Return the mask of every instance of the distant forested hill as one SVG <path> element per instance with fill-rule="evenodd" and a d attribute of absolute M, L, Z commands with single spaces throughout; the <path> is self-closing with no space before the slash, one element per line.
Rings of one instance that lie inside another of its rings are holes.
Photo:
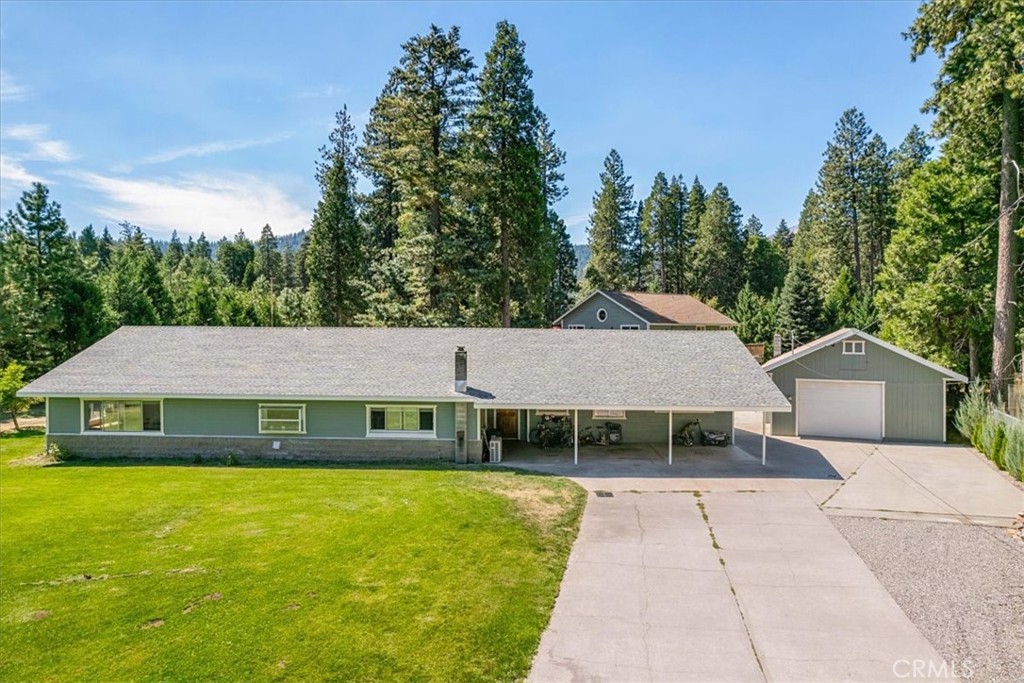
<path fill-rule="evenodd" d="M 586 266 L 590 258 L 590 248 L 588 245 L 578 244 L 573 246 L 574 248 L 577 261 L 577 267 L 576 271 L 577 279 L 582 280 Z"/>

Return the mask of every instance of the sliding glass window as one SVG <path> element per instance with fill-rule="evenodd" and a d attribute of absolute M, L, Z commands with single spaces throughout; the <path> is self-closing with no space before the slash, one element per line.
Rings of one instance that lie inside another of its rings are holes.
<path fill-rule="evenodd" d="M 84 406 L 84 431 L 101 432 L 160 432 L 162 428 L 161 410 L 160 401 L 85 401 Z"/>

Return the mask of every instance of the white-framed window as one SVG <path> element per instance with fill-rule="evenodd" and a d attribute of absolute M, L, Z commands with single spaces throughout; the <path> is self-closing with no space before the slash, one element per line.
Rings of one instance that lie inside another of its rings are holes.
<path fill-rule="evenodd" d="M 608 314 L 607 315 L 607 310 L 603 308 L 599 308 L 596 313 L 596 317 L 599 322 L 605 322 L 607 318 Z"/>
<path fill-rule="evenodd" d="M 429 438 L 436 437 L 436 405 L 373 405 L 367 407 L 367 436 L 394 436 L 414 438 Z"/>
<path fill-rule="evenodd" d="M 844 340 L 843 344 L 842 353 L 844 355 L 865 355 L 865 341 L 861 340 Z"/>
<path fill-rule="evenodd" d="M 306 434 L 305 404 L 259 404 L 259 434 Z"/>
<path fill-rule="evenodd" d="M 568 324 L 566 329 L 575 330 L 585 329 L 585 325 L 579 324 Z"/>
<path fill-rule="evenodd" d="M 640 325 L 636 324 L 623 324 L 619 326 L 621 330 L 641 330 Z"/>
<path fill-rule="evenodd" d="M 158 400 L 85 400 L 83 404 L 83 432 L 144 432 L 162 433 L 162 402 Z"/>
<path fill-rule="evenodd" d="M 626 419 L 626 410 L 608 409 L 595 409 L 592 413 L 593 419 Z"/>

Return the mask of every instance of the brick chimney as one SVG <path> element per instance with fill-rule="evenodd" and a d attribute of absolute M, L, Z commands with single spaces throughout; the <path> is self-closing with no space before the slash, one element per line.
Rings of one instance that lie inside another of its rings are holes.
<path fill-rule="evenodd" d="M 465 393 L 467 388 L 467 366 L 468 364 L 467 353 L 464 347 L 458 346 L 455 355 L 455 391 L 461 393 Z"/>

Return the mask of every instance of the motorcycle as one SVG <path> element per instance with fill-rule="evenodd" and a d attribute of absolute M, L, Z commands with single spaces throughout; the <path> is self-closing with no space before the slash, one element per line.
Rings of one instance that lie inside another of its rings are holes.
<path fill-rule="evenodd" d="M 680 431 L 673 436 L 673 443 L 678 445 L 691 446 L 695 445 L 716 446 L 723 447 L 728 445 L 730 441 L 729 434 L 723 431 L 715 430 L 704 430 L 701 425 L 700 420 L 697 419 L 685 424 Z"/>

